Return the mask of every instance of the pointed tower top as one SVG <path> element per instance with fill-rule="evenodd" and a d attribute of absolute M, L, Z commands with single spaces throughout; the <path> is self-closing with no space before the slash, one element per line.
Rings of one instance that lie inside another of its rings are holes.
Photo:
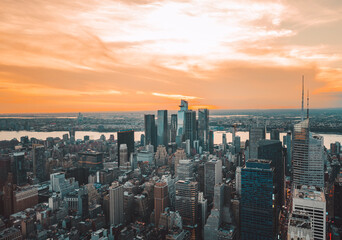
<path fill-rule="evenodd" d="M 305 120 L 304 119 L 304 75 L 302 75 L 302 101 L 301 116 L 301 121 Z"/>

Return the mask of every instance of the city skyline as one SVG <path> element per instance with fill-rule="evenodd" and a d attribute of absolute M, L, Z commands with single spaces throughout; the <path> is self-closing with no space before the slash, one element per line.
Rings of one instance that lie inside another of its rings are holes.
<path fill-rule="evenodd" d="M 307 4 L 287 1 L 233 1 L 217 2 L 184 0 L 172 1 L 96 1 L 38 1 L 32 2 L 21 2 L 1 1 L 0 6 L 0 43 L 1 47 L 0 66 L 0 113 L 92 112 L 101 111 L 135 111 L 165 109 L 176 110 L 179 99 L 186 99 L 192 102 L 192 108 L 227 109 L 261 109 L 298 108 L 300 100 L 301 78 L 305 74 L 305 88 L 310 90 L 310 104 L 312 108 L 341 108 L 342 74 L 341 35 L 338 31 L 342 21 L 342 4 L 338 1 L 311 1 L 309 8 Z"/>

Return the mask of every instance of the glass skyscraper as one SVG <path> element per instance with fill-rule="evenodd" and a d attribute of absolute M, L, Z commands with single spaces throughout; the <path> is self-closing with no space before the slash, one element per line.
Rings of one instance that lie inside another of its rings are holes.
<path fill-rule="evenodd" d="M 274 222 L 275 216 L 273 198 L 273 170 L 271 167 L 271 162 L 268 160 L 251 159 L 246 162 L 246 166 L 241 171 L 241 203 L 240 207 L 241 237 L 242 240 L 273 240 L 275 235 Z"/>
<path fill-rule="evenodd" d="M 293 164 L 293 180 L 294 184 L 299 185 L 306 185 L 311 186 L 324 187 L 324 166 L 323 143 L 323 137 L 313 134 L 309 132 L 309 119 L 306 120 L 294 125 L 293 142 L 293 150 L 292 154 Z"/>
<path fill-rule="evenodd" d="M 151 114 L 147 114 L 144 116 L 145 130 L 145 145 L 149 145 L 150 144 L 154 146 L 154 149 L 158 148 L 157 147 L 157 137 L 155 119 L 155 115 Z"/>
<path fill-rule="evenodd" d="M 163 145 L 167 147 L 168 143 L 168 114 L 167 110 L 158 110 L 157 129 L 157 142 L 158 146 L 161 145 Z"/>
<path fill-rule="evenodd" d="M 199 109 L 198 112 L 198 138 L 201 146 L 206 150 L 208 149 L 209 130 L 209 110 L 207 109 Z"/>

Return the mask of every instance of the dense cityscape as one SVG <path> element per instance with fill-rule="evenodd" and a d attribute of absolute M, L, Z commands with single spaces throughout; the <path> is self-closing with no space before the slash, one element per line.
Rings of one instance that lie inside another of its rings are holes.
<path fill-rule="evenodd" d="M 221 239 L 233 240 L 244 239 L 340 239 L 342 232 L 342 195 L 341 144 L 337 141 L 325 148 L 323 136 L 311 131 L 311 122 L 317 122 L 315 114 L 311 119 L 307 108 L 307 113 L 299 110 L 284 123 L 285 115 L 269 119 L 261 116 L 245 116 L 237 115 L 233 118 L 216 115 L 210 117 L 208 109 L 189 110 L 188 101 L 181 100 L 178 111 L 168 115 L 168 110 L 158 110 L 156 114 L 132 114 L 132 119 L 119 117 L 113 121 L 98 116 L 98 122 L 86 118 L 80 113 L 75 117 L 63 119 L 69 132 L 61 137 L 50 137 L 43 139 L 23 136 L 19 139 L 1 141 L 0 171 L 0 216 L 0 239 L 90 239 L 94 240 L 117 239 Z M 31 122 L 19 117 L 11 119 L 8 115 L 4 120 L 0 120 L 2 129 L 7 129 L 20 121 L 26 121 L 27 125 L 19 129 L 36 130 L 49 130 L 45 128 L 36 128 L 41 122 L 46 127 L 61 120 L 57 116 L 41 119 L 33 117 Z M 101 130 L 108 120 L 117 134 L 103 135 L 98 139 L 91 139 L 88 135 L 78 140 L 75 134 L 85 126 L 92 126 L 91 130 Z M 221 143 L 214 145 L 214 132 L 223 130 Z M 249 139 L 242 141 L 238 131 L 248 131 Z M 139 140 L 135 140 L 135 124 L 138 130 L 143 130 Z M 121 128 L 131 126 L 130 130 Z"/>

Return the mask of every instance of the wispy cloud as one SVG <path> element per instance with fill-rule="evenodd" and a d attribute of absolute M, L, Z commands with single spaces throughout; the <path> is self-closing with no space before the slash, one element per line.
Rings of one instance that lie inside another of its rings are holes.
<path fill-rule="evenodd" d="M 178 100 L 182 99 L 191 100 L 198 99 L 202 99 L 202 98 L 194 96 L 189 96 L 177 94 L 171 94 L 157 93 L 153 92 L 155 93 L 152 93 L 152 95 L 160 97 L 168 98 L 173 99 L 180 99 Z"/>

